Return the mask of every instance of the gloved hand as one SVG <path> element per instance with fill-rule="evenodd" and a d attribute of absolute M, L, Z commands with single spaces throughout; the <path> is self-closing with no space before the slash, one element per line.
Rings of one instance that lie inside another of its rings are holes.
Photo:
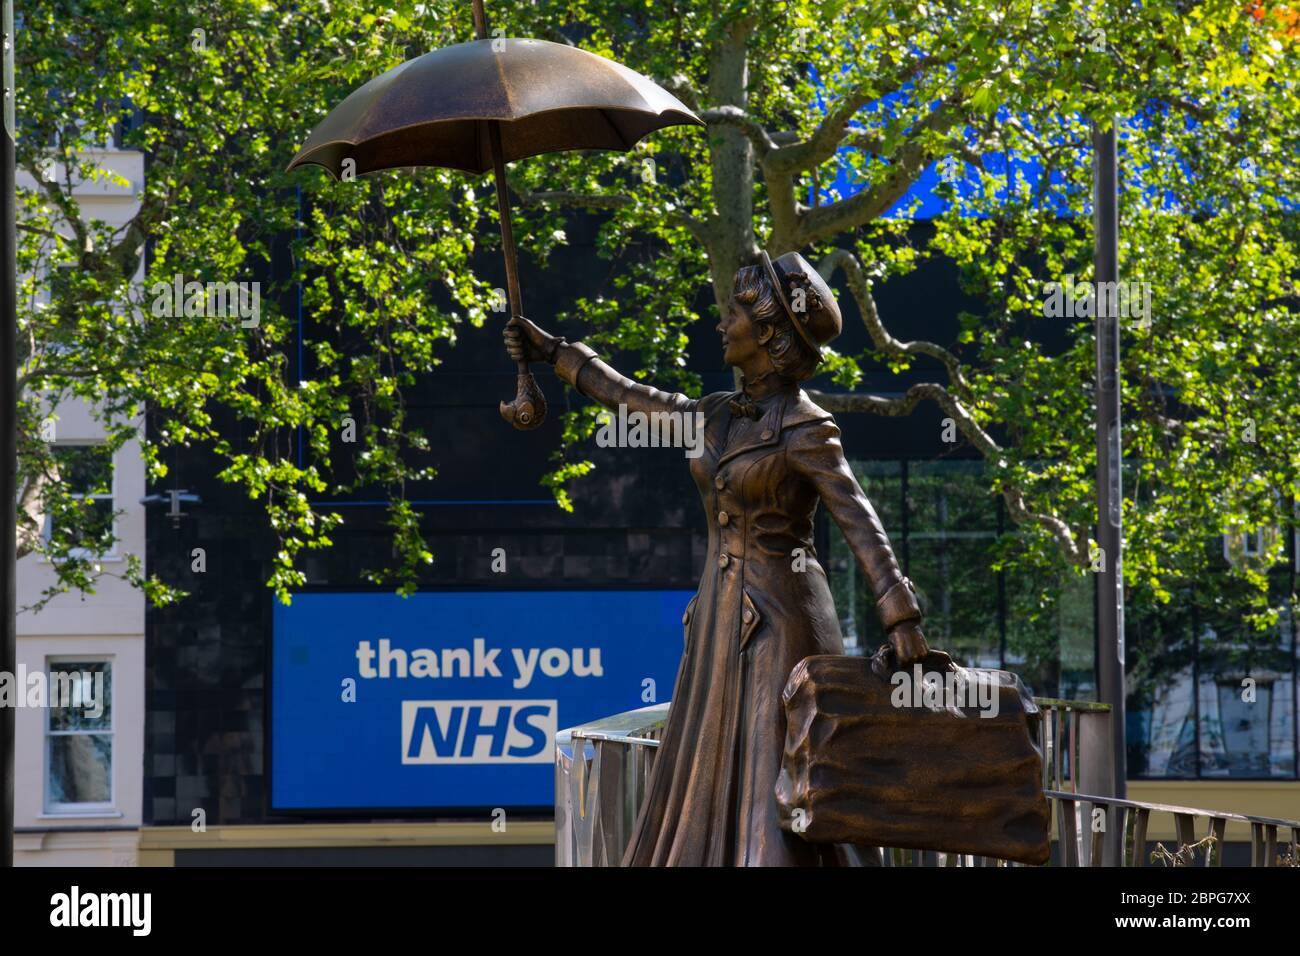
<path fill-rule="evenodd" d="M 890 630 L 888 637 L 890 645 L 893 650 L 899 666 L 906 666 L 925 657 L 929 652 L 929 646 L 920 628 L 920 622 L 916 620 L 907 620 L 899 623 Z"/>
<path fill-rule="evenodd" d="M 556 351 L 561 339 L 546 332 L 525 317 L 513 318 L 506 324 L 503 335 L 508 354 L 514 361 L 543 362 L 553 363 Z"/>
<path fill-rule="evenodd" d="M 920 629 L 920 620 L 911 619 L 897 624 L 888 632 L 888 643 L 882 644 L 871 658 L 871 669 L 879 677 L 888 680 L 892 674 L 902 668 L 931 655 L 929 645 Z M 944 652 L 934 652 L 932 663 L 942 664 L 941 670 L 947 670 L 952 666 L 950 658 Z"/>

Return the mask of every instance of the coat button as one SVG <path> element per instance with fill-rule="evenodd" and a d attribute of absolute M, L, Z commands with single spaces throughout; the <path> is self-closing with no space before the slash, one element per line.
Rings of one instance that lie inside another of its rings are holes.
<path fill-rule="evenodd" d="M 753 611 L 747 608 L 743 612 L 743 619 L 746 624 L 751 623 L 753 619 Z"/>
<path fill-rule="evenodd" d="M 724 489 L 726 483 L 724 477 L 720 474 L 715 477 L 714 482 L 715 487 L 719 490 Z"/>
<path fill-rule="evenodd" d="M 719 525 L 724 526 L 728 525 L 730 520 L 729 515 L 724 511 L 720 511 L 718 517 L 718 521 Z"/>
<path fill-rule="evenodd" d="M 769 429 L 765 429 L 761 434 L 761 439 L 765 441 L 771 439 L 773 436 L 773 431 Z"/>
<path fill-rule="evenodd" d="M 724 552 L 718 559 L 718 564 L 720 568 L 726 568 L 730 562 L 730 555 Z"/>

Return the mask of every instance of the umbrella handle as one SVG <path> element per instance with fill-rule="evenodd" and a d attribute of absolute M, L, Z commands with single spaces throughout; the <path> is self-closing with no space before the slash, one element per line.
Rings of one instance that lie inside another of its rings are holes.
<path fill-rule="evenodd" d="M 522 317 L 516 252 L 511 225 L 511 220 L 499 126 L 495 120 L 487 123 L 489 148 L 493 162 L 503 247 L 507 278 L 507 286 L 512 318 Z M 502 417 L 518 430 L 530 430 L 539 426 L 546 420 L 547 404 L 529 369 L 527 361 L 519 360 L 515 397 L 510 403 L 502 402 L 499 407 Z"/>
<path fill-rule="evenodd" d="M 510 403 L 500 402 L 499 409 L 502 417 L 518 430 L 530 430 L 537 427 L 545 421 L 547 406 L 544 396 L 528 368 L 527 363 L 520 361 L 517 378 L 515 398 Z"/>

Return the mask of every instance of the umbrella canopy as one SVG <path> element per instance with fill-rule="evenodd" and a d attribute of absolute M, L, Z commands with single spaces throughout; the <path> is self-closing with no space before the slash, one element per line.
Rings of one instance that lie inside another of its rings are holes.
<path fill-rule="evenodd" d="M 545 153 L 578 149 L 628 150 L 650 132 L 676 124 L 706 125 L 680 101 L 646 77 L 611 60 L 574 47 L 537 39 L 482 39 L 436 50 L 404 63 L 355 90 L 319 124 L 288 168 L 311 164 L 322 166 L 338 178 L 344 159 L 352 158 L 357 175 L 398 167 L 439 166 L 478 174 L 494 168 L 490 124 L 498 121 L 503 163 Z"/>
<path fill-rule="evenodd" d="M 523 316 L 504 163 L 543 153 L 579 149 L 627 150 L 648 133 L 674 124 L 706 125 L 679 101 L 649 79 L 613 61 L 571 46 L 533 39 L 490 38 L 483 0 L 472 0 L 478 40 L 434 51 L 409 61 L 372 80 L 353 92 L 319 124 L 287 169 L 314 163 L 341 179 L 344 163 L 351 161 L 353 175 L 363 175 L 383 169 L 422 166 L 454 168 L 472 173 L 494 171 L 511 319 Z M 515 400 L 500 405 L 501 416 L 518 429 L 537 428 L 546 417 L 546 402 L 525 361 L 519 359 Z"/>

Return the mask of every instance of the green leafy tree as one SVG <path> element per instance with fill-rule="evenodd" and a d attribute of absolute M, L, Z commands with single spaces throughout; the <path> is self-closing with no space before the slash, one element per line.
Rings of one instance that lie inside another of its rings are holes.
<path fill-rule="evenodd" d="M 1045 316 L 1048 284 L 1091 277 L 1089 124 L 1118 122 L 1123 170 L 1121 275 L 1151 290 L 1151 311 L 1124 329 L 1126 584 L 1135 603 L 1156 605 L 1203 578 L 1213 532 L 1289 523 L 1296 480 L 1295 225 L 1296 53 L 1285 8 L 1235 2 L 1116 4 L 933 2 L 541 0 L 488 6 L 492 26 L 605 54 L 663 83 L 707 122 L 658 132 L 629 154 L 585 152 L 538 157 L 511 167 L 521 251 L 544 266 L 574 209 L 603 214 L 598 251 L 616 261 L 617 298 L 571 304 L 587 341 L 631 360 L 635 375 L 694 391 L 700 382 L 685 370 L 688 327 L 717 315 L 695 309 L 702 288 L 724 307 L 734 272 L 759 252 L 801 251 L 853 301 L 873 345 L 861 355 L 830 355 L 837 391 L 817 396 L 833 412 L 902 416 L 933 403 L 985 462 L 989 493 L 1002 496 L 1015 527 L 997 558 L 1032 572 L 1088 571 L 1093 503 L 1093 321 L 1085 315 Z M 408 426 L 402 389 L 437 369 L 445 348 L 489 318 L 490 288 L 470 267 L 476 236 L 495 241 L 492 181 L 428 168 L 333 184 L 324 174 L 281 172 L 310 129 L 353 88 L 407 58 L 472 36 L 469 4 L 288 4 L 209 0 L 183 9 L 139 3 L 64 0 L 27 15 L 20 50 L 21 163 L 33 172 L 51 155 L 75 164 L 114 127 L 149 160 L 141 211 L 125 230 L 79 222 L 72 191 L 56 181 L 25 197 L 25 299 L 32 299 L 50 264 L 75 263 L 77 276 L 55 309 L 23 309 L 29 437 L 35 435 L 44 396 L 81 395 L 122 416 L 147 400 L 165 417 L 161 444 L 211 444 L 228 462 L 223 476 L 263 502 L 281 544 L 270 583 L 282 597 L 300 581 L 301 551 L 328 546 L 341 517 L 309 501 L 364 485 L 384 489 L 400 561 L 374 575 L 411 590 L 428 555 L 405 488 L 430 476 L 425 438 Z M 292 234 L 293 274 L 263 291 L 261 324 L 156 320 L 141 296 L 176 275 L 229 280 L 266 275 L 276 242 Z M 983 305 L 940 343 L 898 337 L 909 316 L 881 314 L 875 291 L 929 261 L 950 261 Z M 594 429 L 594 409 L 570 413 L 548 484 L 566 507 L 573 481 L 591 471 L 578 446 Z M 947 209 L 918 232 L 899 202 L 938 163 Z M 1271 619 L 1265 572 L 1283 537 L 1269 555 L 1234 566 L 1261 624 Z M 280 309 L 302 281 L 310 372 L 302 382 L 290 360 L 296 330 Z M 900 398 L 858 390 L 867 372 L 907 374 Z M 239 440 L 213 427 L 214 408 L 237 417 Z M 363 432 L 353 447 L 336 440 L 348 416 Z M 27 441 L 26 476 L 41 471 L 40 444 Z M 300 465 L 292 443 L 300 429 L 309 445 Z M 146 282 L 129 281 L 147 251 Z M 154 475 L 166 470 L 151 444 Z"/>
<path fill-rule="evenodd" d="M 689 323 L 694 292 L 706 277 L 722 309 L 735 270 L 758 252 L 801 251 L 854 300 L 873 345 L 863 354 L 831 357 L 839 392 L 814 396 L 830 410 L 902 417 L 932 402 L 985 462 L 990 491 L 1002 496 L 1015 527 L 998 557 L 1044 582 L 1022 611 L 1049 609 L 1065 568 L 1084 575 L 1092 566 L 1095 338 L 1091 312 L 1050 316 L 1051 286 L 1092 278 L 1090 125 L 1118 123 L 1123 168 L 1121 274 L 1135 291 L 1122 339 L 1125 453 L 1127 457 L 1125 581 L 1134 606 L 1152 608 L 1203 582 L 1219 560 L 1213 534 L 1289 524 L 1296 481 L 1296 297 L 1296 53 L 1292 15 L 1284 6 L 1225 3 L 1096 4 L 1089 12 L 1067 3 L 674 3 L 645 10 L 617 3 L 538 3 L 525 29 L 563 22 L 582 45 L 661 79 L 710 124 L 705 136 L 688 129 L 657 134 L 630 160 L 571 155 L 514 169 L 524 199 L 549 208 L 579 205 L 611 211 L 602 238 L 609 255 L 622 255 L 625 299 L 579 306 L 607 348 L 640 354 L 648 377 L 678 377 Z M 954 263 L 985 308 L 962 316 L 950 342 L 908 341 L 892 333 L 910 317 L 881 314 L 874 290 L 934 259 Z M 1277 618 L 1266 572 L 1281 555 L 1286 538 L 1273 534 L 1262 556 L 1233 564 L 1229 576 L 1247 585 L 1236 605 L 1263 626 Z M 948 206 L 920 240 L 899 200 L 935 165 L 948 171 L 937 190 Z M 852 391 L 867 371 L 909 373 L 899 398 Z M 636 178 L 648 158 L 665 176 Z M 635 254 L 648 237 L 657 254 Z"/>
<path fill-rule="evenodd" d="M 58 560 L 59 589 L 91 589 L 101 573 L 90 512 L 73 497 L 40 426 L 70 399 L 90 401 L 107 429 L 106 455 L 141 433 L 140 409 L 147 403 L 163 424 L 145 448 L 152 478 L 167 475 L 165 448 L 211 447 L 226 461 L 221 476 L 263 503 L 279 543 L 270 584 L 283 599 L 303 578 L 295 563 L 304 549 L 327 547 L 341 517 L 312 508 L 310 497 L 366 485 L 390 492 L 390 522 L 402 560 L 372 574 L 408 590 L 428 555 L 403 489 L 430 473 L 416 461 L 426 441 L 406 425 L 402 389 L 438 365 L 438 347 L 453 345 L 458 325 L 483 323 L 487 298 L 466 264 L 480 213 L 471 182 L 439 170 L 339 184 L 282 172 L 289 156 L 328 109 L 372 75 L 428 49 L 454 42 L 465 23 L 407 3 L 376 12 L 371 4 L 350 1 L 322 6 L 215 0 L 184 6 L 69 0 L 23 11 L 18 48 L 19 165 L 36 185 L 21 194 L 20 398 L 23 416 L 19 555 L 41 551 Z M 137 212 L 123 225 L 86 217 L 78 197 L 83 184 L 111 179 L 97 147 L 112 139 L 148 159 Z M 251 319 L 212 309 L 205 294 L 169 302 L 177 278 L 182 283 L 259 283 L 259 314 Z M 291 364 L 298 329 L 284 308 L 300 282 L 315 332 L 305 344 L 311 375 L 303 378 Z M 297 230 L 305 237 L 294 245 L 292 274 L 271 282 L 274 245 Z M 177 595 L 157 580 L 144 581 L 135 558 L 128 572 L 162 602 Z M 437 307 L 434 292 L 443 285 L 466 306 L 455 316 Z M 39 533 L 41 515 L 54 515 L 62 533 L 47 541 Z M 359 453 L 339 455 L 339 437 L 355 429 Z M 306 441 L 301 465 L 293 445 L 301 433 Z M 238 439 L 216 423 L 234 420 Z"/>

